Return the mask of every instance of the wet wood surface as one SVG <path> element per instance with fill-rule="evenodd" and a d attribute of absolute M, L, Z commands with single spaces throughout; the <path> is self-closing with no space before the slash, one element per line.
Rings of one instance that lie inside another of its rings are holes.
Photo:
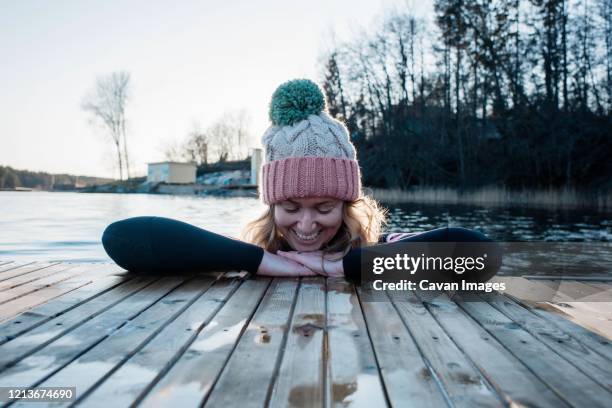
<path fill-rule="evenodd" d="M 0 260 L 0 387 L 76 387 L 76 402 L 55 404 L 38 402 L 34 406 L 150 406 L 193 407 L 378 406 L 467 406 L 609 406 L 612 399 L 612 348 L 611 339 L 612 287 L 608 281 L 591 281 L 497 278 L 510 286 L 505 293 L 460 294 L 422 292 L 389 292 L 373 298 L 343 279 L 306 278 L 274 279 L 235 273 L 172 275 L 130 274 L 113 264 L 27 263 Z M 16 402 L 10 406 L 32 406 L 33 402 Z"/>

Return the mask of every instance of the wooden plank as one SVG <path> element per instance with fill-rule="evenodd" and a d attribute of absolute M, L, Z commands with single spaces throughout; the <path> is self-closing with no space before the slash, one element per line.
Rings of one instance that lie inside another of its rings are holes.
<path fill-rule="evenodd" d="M 129 276 L 120 277 L 112 275 L 107 277 L 101 277 L 86 285 L 27 311 L 22 314 L 0 324 L 0 345 L 1 345 L 56 317 L 61 314 L 65 313 L 78 306 L 133 278 Z"/>
<path fill-rule="evenodd" d="M 164 406 L 174 406 L 179 407 L 200 406 L 201 402 L 210 391 L 227 360 L 233 351 L 235 345 L 260 301 L 270 282 L 269 278 L 258 277 L 244 281 L 214 318 L 198 335 L 194 342 L 190 344 L 186 351 L 145 397 L 138 405 L 155 407 Z"/>
<path fill-rule="evenodd" d="M 80 394 L 77 398 L 89 407 L 107 407 L 108 401 L 112 401 L 115 406 L 129 406 L 148 390 L 149 385 L 152 384 L 166 372 L 192 342 L 201 330 L 206 326 L 225 303 L 241 282 L 237 279 L 231 279 L 221 278 L 185 311 L 133 356 L 123 364 L 89 394 Z"/>
<path fill-rule="evenodd" d="M 3 371 L 0 376 L 0 386 L 8 386 L 31 387 L 40 383 L 109 335 L 128 321 L 134 318 L 155 303 L 159 299 L 183 281 L 183 278 L 171 278 L 161 279 L 83 324 L 48 345 Z"/>
<path fill-rule="evenodd" d="M 584 301 L 591 302 L 592 306 L 593 302 L 604 302 L 607 312 L 608 311 L 612 310 L 612 285 L 608 283 L 594 282 L 580 282 L 581 285 L 585 285 L 595 289 L 597 291 L 593 294 L 585 297 L 581 300 Z"/>
<path fill-rule="evenodd" d="M 600 290 L 600 291 L 604 291 L 608 292 L 608 291 L 612 290 L 612 283 L 608 282 L 601 282 L 585 281 L 581 281 L 581 283 L 585 284 L 594 288 L 596 288 Z"/>
<path fill-rule="evenodd" d="M 577 310 L 586 316 L 589 320 L 595 319 L 594 325 L 598 331 L 604 331 L 611 339 L 612 331 L 612 293 L 599 290 L 580 282 L 563 282 L 560 290 L 563 296 L 560 300 L 559 307 L 570 307 Z M 571 303 L 570 300 L 577 300 Z"/>
<path fill-rule="evenodd" d="M 610 395 L 606 390 L 544 344 L 534 337 L 520 326 L 491 305 L 485 302 L 459 301 L 459 305 L 517 358 L 554 391 L 571 405 L 578 406 L 587 406 L 608 407 L 610 400 Z"/>
<path fill-rule="evenodd" d="M 42 269 L 51 267 L 55 265 L 60 265 L 59 262 L 44 263 L 33 262 L 21 265 L 16 265 L 8 268 L 0 274 L 0 282 L 14 277 L 28 274 Z"/>
<path fill-rule="evenodd" d="M 11 261 L 5 261 L 0 263 L 0 273 L 1 273 L 8 270 L 22 266 L 25 263 L 21 262 L 22 263 Z M 30 264 L 34 262 L 29 262 Z"/>
<path fill-rule="evenodd" d="M 90 274 L 95 273 L 95 269 L 100 267 L 92 267 L 89 265 L 79 265 L 81 266 L 63 264 L 60 264 L 44 269 L 45 273 L 41 273 L 34 281 L 11 288 L 0 292 L 0 305 L 17 298 L 63 281 L 83 273 L 89 270 Z M 37 274 L 43 271 L 36 271 Z"/>
<path fill-rule="evenodd" d="M 568 297 L 563 299 L 563 301 L 585 301 L 583 302 L 592 301 L 608 301 L 608 302 L 612 301 L 612 292 L 608 292 L 599 288 L 576 281 L 561 281 L 541 280 L 537 282 L 552 288 Z"/>
<path fill-rule="evenodd" d="M 208 276 L 201 276 L 184 283 L 173 290 L 149 308 L 124 325 L 42 383 L 38 387 L 76 387 L 80 395 L 87 393 L 96 383 L 100 381 L 138 351 L 201 296 L 215 280 Z"/>
<path fill-rule="evenodd" d="M 522 278 L 530 280 L 558 280 L 581 281 L 606 282 L 612 281 L 612 277 L 600 275 L 601 276 L 582 276 L 578 275 L 558 276 L 534 275 L 522 275 Z"/>
<path fill-rule="evenodd" d="M 567 315 L 561 310 L 548 303 L 535 303 L 525 302 L 507 295 L 505 295 L 516 302 L 539 316 L 544 318 L 551 322 L 587 346 L 601 355 L 612 361 L 612 343 L 606 338 L 573 322 L 571 316 Z"/>
<path fill-rule="evenodd" d="M 532 313 L 528 310 L 520 306 L 508 298 L 498 294 L 489 294 L 483 297 L 492 305 L 515 322 L 519 324 L 532 335 L 548 346 L 555 352 L 570 362 L 584 373 L 609 391 L 612 391 L 612 365 L 610 361 L 591 350 L 550 322 Z"/>
<path fill-rule="evenodd" d="M 554 303 L 558 302 L 573 303 L 577 302 L 586 305 L 599 301 L 612 300 L 612 296 L 608 297 L 601 296 L 601 291 L 583 283 L 574 281 L 528 280 L 518 277 L 501 277 L 497 276 L 492 280 L 500 282 L 505 282 L 508 289 L 504 292 L 514 297 L 533 302 L 537 302 L 548 301 Z M 605 311 L 606 315 L 612 316 L 612 311 Z"/>
<path fill-rule="evenodd" d="M 265 406 L 276 369 L 278 360 L 282 353 L 282 347 L 285 343 L 287 331 L 298 286 L 298 279 L 274 279 L 242 336 L 205 403 L 206 406 L 214 407 L 235 405 L 238 400 L 242 408 Z M 239 390 L 236 389 L 236 384 L 240 384 Z"/>
<path fill-rule="evenodd" d="M 30 262 L 16 262 L 10 261 L 0 266 L 0 273 L 1 273 L 25 266 L 34 264 L 35 262 L 34 261 Z"/>
<path fill-rule="evenodd" d="M 329 278 L 327 282 L 327 307 L 328 367 L 329 371 L 327 385 L 331 405 L 340 407 L 351 406 L 381 407 L 387 405 L 386 396 L 361 308 L 354 286 L 343 279 Z"/>
<path fill-rule="evenodd" d="M 390 405 L 398 407 L 406 406 L 425 407 L 436 407 L 445 406 L 447 399 L 439 385 L 434 373 L 430 369 L 390 300 L 367 301 L 363 291 L 360 287 L 357 291 L 369 336 Z"/>
<path fill-rule="evenodd" d="M 6 292 L 10 289 L 30 283 L 30 284 L 45 277 L 76 268 L 77 264 L 66 264 L 60 263 L 25 274 L 20 274 L 4 280 L 0 282 L 0 291 Z M 4 293 L 0 293 L 1 296 Z"/>
<path fill-rule="evenodd" d="M 568 406 L 568 404 L 557 395 L 506 349 L 461 309 L 445 294 L 424 302 L 427 308 L 454 342 L 469 358 L 472 362 L 502 397 L 508 406 L 524 406 L 555 407 Z"/>
<path fill-rule="evenodd" d="M 610 303 L 605 304 L 601 302 L 594 302 L 590 303 L 584 302 L 555 302 L 550 304 L 561 311 L 564 315 L 568 316 L 574 322 L 612 341 L 612 321 L 610 317 L 601 315 L 602 313 L 609 312 L 611 307 Z"/>
<path fill-rule="evenodd" d="M 42 288 L 38 290 L 17 298 L 1 305 L 0 306 L 0 322 L 7 320 L 25 311 L 84 286 L 103 276 L 108 273 L 108 268 L 100 271 L 100 275 L 87 273 L 78 275 L 50 286 Z"/>
<path fill-rule="evenodd" d="M 480 373 L 470 362 L 415 295 L 406 291 L 394 291 L 388 293 L 399 314 L 422 354 L 435 372 L 453 406 L 500 406 L 501 398 L 489 387 Z"/>
<path fill-rule="evenodd" d="M 275 382 L 272 387 L 269 406 L 274 407 L 281 407 L 294 406 L 305 407 L 310 406 L 319 407 L 324 404 L 325 391 L 326 347 L 324 343 L 324 333 L 326 329 L 326 287 L 325 279 L 318 277 L 302 278 L 300 285 L 283 355 Z"/>
<path fill-rule="evenodd" d="M 604 309 L 610 308 L 610 304 L 606 305 L 599 302 L 590 306 L 581 302 L 556 302 L 552 303 L 546 303 L 556 310 L 557 308 L 557 313 L 567 318 L 577 324 L 605 338 L 609 341 L 612 340 L 612 321 L 608 318 L 601 316 L 596 309 L 598 306 Z"/>
<path fill-rule="evenodd" d="M 564 314 L 578 324 L 607 338 L 612 340 L 612 321 L 610 315 L 611 311 L 605 309 L 608 307 L 600 302 L 574 302 L 570 297 L 559 292 L 552 288 L 537 281 L 529 281 L 523 278 L 511 277 L 513 278 L 495 276 L 492 281 L 505 282 L 507 289 L 505 292 L 517 298 L 527 302 L 540 302 L 550 299 L 549 304 L 558 309 Z"/>
<path fill-rule="evenodd" d="M 89 320 L 106 311 L 153 282 L 154 278 L 142 276 L 129 281 L 102 295 L 97 298 L 44 323 L 24 334 L 0 346 L 0 368 L 13 364 L 42 348 L 78 327 Z M 121 279 L 117 277 L 109 277 L 105 279 Z"/>
<path fill-rule="evenodd" d="M 576 284 L 582 287 L 586 287 L 595 288 L 595 293 L 588 295 L 580 300 L 590 302 L 599 302 L 611 304 L 612 300 L 612 285 L 605 283 L 599 283 L 593 282 L 589 283 L 583 282 L 576 282 Z M 607 310 L 610 311 L 609 307 Z"/>
<path fill-rule="evenodd" d="M 490 282 L 494 282 L 505 283 L 506 289 L 504 293 L 526 301 L 534 302 L 553 301 L 558 294 L 556 290 L 548 286 L 542 284 L 537 281 L 532 281 L 519 277 L 506 277 L 497 275 L 490 280 Z"/>

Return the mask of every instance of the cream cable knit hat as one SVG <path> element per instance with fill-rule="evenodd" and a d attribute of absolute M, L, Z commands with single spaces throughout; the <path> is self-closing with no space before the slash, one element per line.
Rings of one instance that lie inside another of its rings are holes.
<path fill-rule="evenodd" d="M 355 148 L 350 140 L 348 131 L 342 123 L 329 116 L 325 109 L 325 99 L 319 86 L 310 80 L 296 79 L 285 83 L 279 86 L 273 95 L 269 113 L 272 125 L 264 134 L 262 140 L 265 152 L 265 159 L 262 170 L 262 198 L 266 204 L 272 204 L 294 197 L 332 197 L 347 201 L 356 200 L 361 194 L 361 178 Z"/>

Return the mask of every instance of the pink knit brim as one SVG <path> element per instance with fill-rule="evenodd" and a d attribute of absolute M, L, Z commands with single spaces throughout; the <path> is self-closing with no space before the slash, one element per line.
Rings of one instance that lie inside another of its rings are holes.
<path fill-rule="evenodd" d="M 328 197 L 337 198 L 347 202 L 357 199 L 361 193 L 361 183 L 359 166 L 356 160 L 328 157 L 290 157 L 284 159 L 270 162 L 263 165 L 261 178 L 262 184 L 262 197 L 264 202 L 269 205 L 291 198 L 320 197 Z"/>

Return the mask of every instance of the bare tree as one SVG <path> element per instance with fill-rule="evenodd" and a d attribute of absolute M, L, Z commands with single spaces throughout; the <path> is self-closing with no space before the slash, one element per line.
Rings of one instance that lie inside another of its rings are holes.
<path fill-rule="evenodd" d="M 83 100 L 81 105 L 82 109 L 89 113 L 91 116 L 92 123 L 100 125 L 106 130 L 116 149 L 120 177 L 123 181 L 123 167 L 125 166 L 128 180 L 130 175 L 126 127 L 126 106 L 129 98 L 130 82 L 130 74 L 124 71 L 118 71 L 97 79 L 95 87 Z"/>
<path fill-rule="evenodd" d="M 373 186 L 402 188 L 417 185 L 451 185 L 468 188 L 499 183 L 509 188 L 541 187 L 610 188 L 612 139 L 610 135 L 612 87 L 612 0 L 436 0 L 434 25 L 411 15 L 410 9 L 394 11 L 371 31 L 363 31 L 325 51 L 323 83 L 331 113 L 342 117 L 347 122 L 360 159 L 364 183 Z"/>
<path fill-rule="evenodd" d="M 612 0 L 598 0 L 598 9 L 601 22 L 601 34 L 603 41 L 604 54 L 603 57 L 603 63 L 605 67 L 605 75 L 604 86 L 607 96 L 607 108 L 609 113 L 612 109 Z"/>
<path fill-rule="evenodd" d="M 246 110 L 239 110 L 225 113 L 217 119 L 209 126 L 203 130 L 198 122 L 194 122 L 190 131 L 182 141 L 169 141 L 163 148 L 164 155 L 167 160 L 186 161 L 191 161 L 200 165 L 215 161 L 220 162 L 231 160 L 240 160 L 247 157 L 251 141 L 251 134 L 249 130 L 250 120 Z"/>
<path fill-rule="evenodd" d="M 184 145 L 183 150 L 188 159 L 200 165 L 208 163 L 208 153 L 209 137 L 207 133 L 201 129 L 200 123 L 194 122 L 193 126 Z"/>
<path fill-rule="evenodd" d="M 249 131 L 249 118 L 245 110 L 227 112 L 214 122 L 205 132 L 208 147 L 213 157 L 220 161 L 244 159 L 248 154 L 249 143 L 251 138 Z"/>
<path fill-rule="evenodd" d="M 188 159 L 186 153 L 184 144 L 177 140 L 166 140 L 160 148 L 163 151 L 164 159 L 170 161 L 176 161 L 180 162 Z"/>

